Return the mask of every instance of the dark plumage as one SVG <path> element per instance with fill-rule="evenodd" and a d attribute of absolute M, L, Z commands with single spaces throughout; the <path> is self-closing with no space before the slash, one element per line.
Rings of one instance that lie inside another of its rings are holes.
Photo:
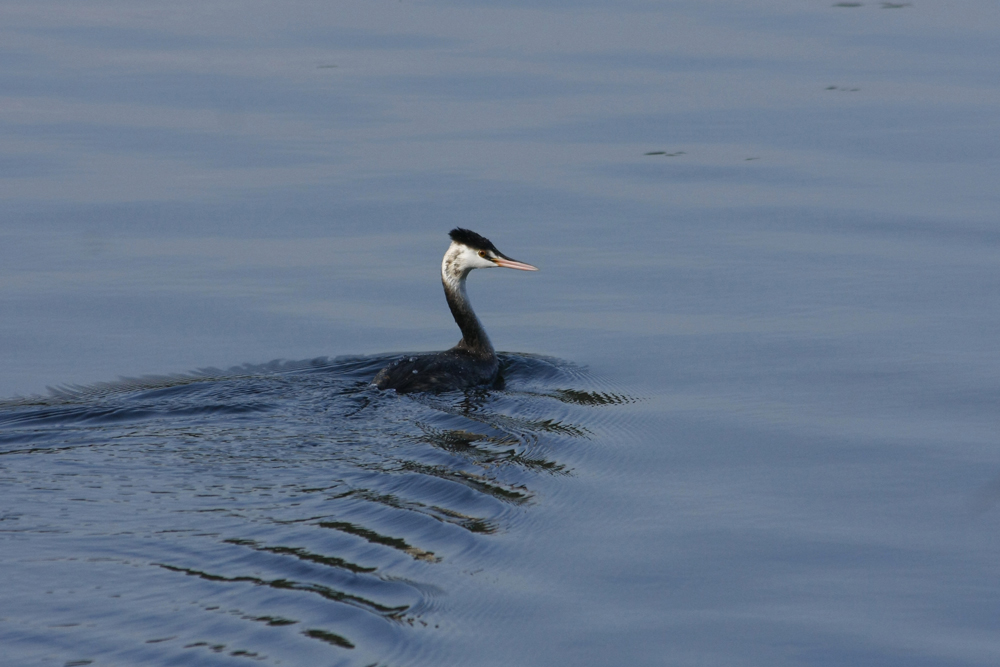
<path fill-rule="evenodd" d="M 437 391 L 459 390 L 498 382 L 499 362 L 490 340 L 473 310 L 466 294 L 465 281 L 470 271 L 476 268 L 504 267 L 525 270 L 538 270 L 532 266 L 512 259 L 504 255 L 485 237 L 466 229 L 456 228 L 449 233 L 452 241 L 442 260 L 442 281 L 449 307 L 463 335 L 462 340 L 453 348 L 444 352 L 409 357 L 397 361 L 382 369 L 371 382 L 380 389 L 394 389 L 398 392 Z"/>
<path fill-rule="evenodd" d="M 467 229 L 461 228 L 455 228 L 449 232 L 450 239 L 455 242 L 465 245 L 475 250 L 485 250 L 500 253 L 492 242 L 477 233 Z"/>
<path fill-rule="evenodd" d="M 488 358 L 477 356 L 457 347 L 443 352 L 407 357 L 399 360 L 382 369 L 373 380 L 373 384 L 380 389 L 394 389 L 399 393 L 422 392 L 436 392 L 466 389 L 482 385 L 491 385 L 498 380 L 499 362 L 495 356 Z"/>

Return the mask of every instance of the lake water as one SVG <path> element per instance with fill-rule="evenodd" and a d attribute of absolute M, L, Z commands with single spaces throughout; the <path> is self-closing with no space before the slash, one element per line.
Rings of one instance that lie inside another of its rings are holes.
<path fill-rule="evenodd" d="M 994 665 L 1000 662 L 1000 67 L 1000 6 L 993 2 L 426 2 L 38 2 L 0 4 L 0 446 L 0 642 L 7 665 Z M 471 227 L 541 272 L 474 272 L 469 293 L 505 364 L 504 390 L 406 397 L 375 391 L 366 382 L 398 353 L 448 348 L 458 340 L 437 276 L 450 228 Z"/>

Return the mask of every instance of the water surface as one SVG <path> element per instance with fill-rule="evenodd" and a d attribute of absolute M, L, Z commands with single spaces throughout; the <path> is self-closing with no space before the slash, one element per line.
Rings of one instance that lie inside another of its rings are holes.
<path fill-rule="evenodd" d="M 6 589 L 5 650 L 19 664 L 50 661 L 198 663 L 214 656 L 251 658 L 277 663 L 410 661 L 424 652 L 431 661 L 453 657 L 449 628 L 460 618 L 486 615 L 481 603 L 513 560 L 509 534 L 517 534 L 539 496 L 557 491 L 595 438 L 616 428 L 599 409 L 635 400 L 609 390 L 572 365 L 538 357 L 504 355 L 505 390 L 402 397 L 370 386 L 372 374 L 395 357 L 324 359 L 116 383 L 60 392 L 48 398 L 11 401 L 0 407 L 6 482 L 6 559 L 17 573 Z"/>
<path fill-rule="evenodd" d="M 531 3 L 295 2 L 281 4 L 99 2 L 67 3 L 0 3 L 0 198 L 0 509 L 0 560 L 7 575 L 0 634 L 19 664 L 367 664 L 992 665 L 999 660 L 997 566 L 1000 237 L 997 194 L 1000 12 L 994 2 Z M 509 371 L 504 391 L 402 398 L 373 392 L 365 383 L 397 351 L 446 349 L 458 339 L 437 276 L 449 228 L 470 227 L 541 272 L 475 272 L 469 292 Z"/>

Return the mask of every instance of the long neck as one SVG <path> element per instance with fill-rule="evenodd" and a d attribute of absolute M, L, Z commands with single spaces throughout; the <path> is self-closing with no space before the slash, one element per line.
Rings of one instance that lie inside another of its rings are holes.
<path fill-rule="evenodd" d="M 471 307 L 466 291 L 466 272 L 456 282 L 443 277 L 443 282 L 446 298 L 454 318 L 462 333 L 463 337 L 457 347 L 485 357 L 494 357 L 495 353 L 491 343 L 481 323 Z"/>

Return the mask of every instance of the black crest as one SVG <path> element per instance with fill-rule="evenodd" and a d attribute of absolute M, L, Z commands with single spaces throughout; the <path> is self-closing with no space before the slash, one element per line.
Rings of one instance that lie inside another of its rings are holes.
<path fill-rule="evenodd" d="M 449 234 L 452 241 L 463 244 L 475 250 L 487 250 L 499 254 L 499 252 L 492 242 L 480 235 L 470 230 L 462 228 L 454 228 Z"/>

